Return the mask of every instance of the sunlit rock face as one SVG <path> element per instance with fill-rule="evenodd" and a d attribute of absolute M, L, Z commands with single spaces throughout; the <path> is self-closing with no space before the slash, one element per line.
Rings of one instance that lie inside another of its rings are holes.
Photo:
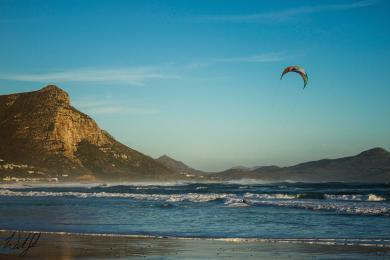
<path fill-rule="evenodd" d="M 151 158 L 125 146 L 117 141 L 106 132 L 100 129 L 96 122 L 87 115 L 72 107 L 69 96 L 65 91 L 54 85 L 49 85 L 37 91 L 0 96 L 0 158 L 5 163 L 26 164 L 39 170 L 41 175 L 62 177 L 67 176 L 61 179 L 72 181 L 78 179 L 119 181 L 124 180 L 161 180 L 174 178 L 174 174 L 161 164 Z M 12 172 L 0 169 L 0 174 L 5 175 L 13 173 L 17 175 L 34 175 L 37 170 L 33 174 L 16 167 Z"/>

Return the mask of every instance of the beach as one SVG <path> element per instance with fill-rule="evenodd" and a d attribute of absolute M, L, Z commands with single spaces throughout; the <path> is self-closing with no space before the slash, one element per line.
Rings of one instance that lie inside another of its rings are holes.
<path fill-rule="evenodd" d="M 242 239 L 238 240 L 199 239 L 183 239 L 163 237 L 139 237 L 124 235 L 65 233 L 55 233 L 47 232 L 41 233 L 40 239 L 33 247 L 29 248 L 26 254 L 21 258 L 20 254 L 26 248 L 13 249 L 17 240 L 16 235 L 8 247 L 4 247 L 4 243 L 15 231 L 0 231 L 2 246 L 0 250 L 0 259 L 119 259 L 206 259 L 325 259 L 385 259 L 390 257 L 390 247 L 386 246 L 358 245 L 343 245 L 328 241 L 308 241 L 246 240 Z M 32 232 L 20 232 L 21 237 L 26 237 Z"/>
<path fill-rule="evenodd" d="M 0 259 L 192 259 L 385 259 L 390 257 L 389 184 L 288 184 L 221 184 L 191 183 L 178 185 L 150 185 L 58 186 L 4 187 L 0 188 Z"/>

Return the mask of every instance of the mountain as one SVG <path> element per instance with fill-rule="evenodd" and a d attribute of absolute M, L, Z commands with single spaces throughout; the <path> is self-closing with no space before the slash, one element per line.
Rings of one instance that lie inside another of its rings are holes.
<path fill-rule="evenodd" d="M 390 153 L 382 148 L 374 148 L 353 156 L 336 159 L 326 159 L 298 164 L 290 167 L 266 166 L 261 166 L 249 168 L 242 166 L 236 166 L 221 172 L 210 173 L 197 170 L 190 167 L 165 155 L 157 159 L 160 162 L 173 171 L 188 174 L 197 177 L 202 176 L 208 180 L 215 181 L 226 181 L 248 179 L 275 182 L 291 181 L 302 182 L 361 182 L 390 183 Z"/>
<path fill-rule="evenodd" d="M 178 178 L 178 174 L 174 173 L 165 166 L 152 158 L 121 144 L 105 131 L 100 129 L 94 120 L 87 115 L 82 113 L 70 105 L 70 98 L 66 92 L 54 85 L 49 85 L 37 91 L 0 96 L 0 180 L 9 177 L 46 179 L 57 178 L 61 181 L 77 181 L 81 180 L 90 181 L 101 180 L 110 181 L 149 180 L 170 180 Z"/>
<path fill-rule="evenodd" d="M 266 173 L 270 174 L 280 169 L 279 167 L 275 166 L 260 166 L 252 168 L 248 168 L 241 166 L 236 166 L 238 167 L 233 167 L 224 171 L 215 173 L 213 176 L 221 180 L 229 180 L 250 179 L 258 179 L 263 178 L 266 176 L 262 176 L 261 173 Z"/>
<path fill-rule="evenodd" d="M 257 167 L 254 169 L 230 169 L 226 171 L 214 174 L 219 180 L 256 179 L 260 179 L 266 181 L 288 181 L 311 182 L 381 182 L 390 183 L 390 153 L 382 148 L 375 148 L 363 152 L 357 155 L 353 156 L 336 159 L 326 159 L 298 164 L 294 166 L 286 167 L 269 166 L 263 167 Z"/>
<path fill-rule="evenodd" d="M 156 159 L 159 162 L 171 170 L 178 173 L 186 176 L 187 177 L 199 177 L 204 176 L 209 174 L 210 173 L 203 172 L 192 168 L 180 161 L 178 161 L 166 155 L 164 155 Z"/>

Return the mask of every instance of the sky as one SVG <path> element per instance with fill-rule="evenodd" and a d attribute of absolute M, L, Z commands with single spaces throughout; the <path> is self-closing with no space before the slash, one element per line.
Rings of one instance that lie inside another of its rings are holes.
<path fill-rule="evenodd" d="M 320 1 L 308 0 L 286 1 L 269 0 L 171 1 L 92 1 L 86 0 L 22 1 L 0 0 L 0 94 L 37 90 L 49 84 L 55 84 L 69 93 L 73 106 L 94 118 L 101 128 L 107 130 L 119 141 L 154 158 L 165 154 L 201 170 L 216 171 L 236 166 L 276 165 L 285 166 L 305 161 L 353 155 L 370 148 L 382 147 L 390 151 L 390 86 L 388 82 L 390 70 L 390 0 L 358 0 Z M 306 69 L 310 80 L 305 90 L 299 74 L 291 73 L 279 80 L 285 66 L 299 65 Z"/>

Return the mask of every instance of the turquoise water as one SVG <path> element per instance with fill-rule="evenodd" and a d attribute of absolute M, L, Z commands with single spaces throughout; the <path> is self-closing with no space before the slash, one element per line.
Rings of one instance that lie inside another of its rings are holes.
<path fill-rule="evenodd" d="M 0 190 L 0 229 L 47 231 L 56 232 L 98 233 L 182 237 L 280 239 L 353 239 L 367 243 L 390 243 L 390 184 L 377 185 L 325 183 L 321 184 L 284 183 L 274 184 L 213 184 L 195 183 L 169 186 L 155 185 L 120 185 L 45 187 L 23 187 L 13 188 L 2 186 Z"/>

